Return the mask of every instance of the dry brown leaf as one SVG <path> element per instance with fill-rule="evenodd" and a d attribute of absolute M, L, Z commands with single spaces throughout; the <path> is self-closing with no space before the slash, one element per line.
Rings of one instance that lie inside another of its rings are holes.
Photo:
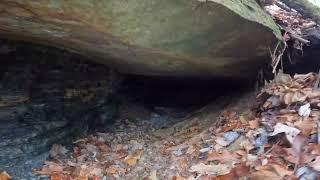
<path fill-rule="evenodd" d="M 120 175 L 122 175 L 126 173 L 126 170 L 125 169 L 120 167 L 121 166 L 115 165 L 111 165 L 113 166 L 109 166 L 106 170 L 106 173 L 111 176 Z"/>
<path fill-rule="evenodd" d="M 244 150 L 245 150 L 248 154 L 250 150 L 254 149 L 254 145 L 247 139 L 243 140 L 245 141 L 240 142 L 239 146 L 240 144 L 241 148 L 242 146 Z"/>
<path fill-rule="evenodd" d="M 240 156 L 238 154 L 229 152 L 230 151 L 224 151 L 220 153 L 218 152 L 214 152 L 208 153 L 207 157 L 207 161 L 219 161 L 220 163 L 224 163 L 229 161 L 233 161 L 237 162 L 241 161 L 239 160 Z"/>
<path fill-rule="evenodd" d="M 315 155 L 320 156 L 320 144 L 309 144 L 308 146 L 308 150 L 311 154 Z"/>
<path fill-rule="evenodd" d="M 287 156 L 284 156 L 285 159 L 290 162 L 294 164 L 306 164 L 311 162 L 316 156 L 309 153 L 307 153 L 303 152 L 299 154 L 291 148 L 287 148 L 286 150 L 287 152 Z"/>
<path fill-rule="evenodd" d="M 161 149 L 160 150 L 160 154 L 164 156 L 166 156 L 170 154 L 171 153 L 171 149 L 169 149 L 175 145 L 171 143 L 165 143 Z"/>
<path fill-rule="evenodd" d="M 278 164 L 270 164 L 272 165 L 262 166 L 260 170 L 251 174 L 250 177 L 252 179 L 264 180 L 267 179 L 280 179 L 278 180 L 288 179 L 288 178 L 293 176 L 294 172 L 289 170 L 285 167 Z"/>
<path fill-rule="evenodd" d="M 54 162 L 49 161 L 45 161 L 45 165 L 42 169 L 41 171 L 43 172 L 50 173 L 59 172 L 63 172 L 63 168 L 64 170 L 63 166 L 60 165 Z"/>
<path fill-rule="evenodd" d="M 270 170 L 260 170 L 258 171 L 253 173 L 249 176 L 251 179 L 258 180 L 266 180 L 270 179 L 275 180 L 282 180 L 285 178 L 281 176 L 275 172 Z"/>
<path fill-rule="evenodd" d="M 188 154 L 191 159 L 196 158 L 199 156 L 200 150 L 201 149 L 200 145 L 197 144 L 189 146 L 189 148 L 187 150 L 186 154 Z"/>
<path fill-rule="evenodd" d="M 74 175 L 78 176 L 76 177 L 89 178 L 90 174 L 90 167 L 89 167 L 86 165 L 82 165 L 77 167 L 76 166 L 76 170 L 73 172 L 73 176 Z"/>
<path fill-rule="evenodd" d="M 135 166 L 138 161 L 141 157 L 144 151 L 142 150 L 137 150 L 136 152 L 131 155 L 127 156 L 124 160 L 125 163 L 130 166 Z"/>
<path fill-rule="evenodd" d="M 173 175 L 172 180 L 185 180 L 187 179 L 181 176 L 177 175 L 178 176 L 174 176 Z"/>
<path fill-rule="evenodd" d="M 248 121 L 250 129 L 251 128 L 252 129 L 256 129 L 260 127 L 260 124 L 258 119 L 254 119 L 256 120 Z"/>
<path fill-rule="evenodd" d="M 233 180 L 233 179 L 235 180 L 240 178 L 241 177 L 243 178 L 249 175 L 250 171 L 250 168 L 244 164 L 241 164 L 237 166 L 238 167 L 233 168 L 229 174 L 219 176 L 215 179 L 220 180 Z"/>
<path fill-rule="evenodd" d="M 306 136 L 302 134 L 298 134 L 295 138 L 292 144 L 292 149 L 298 154 L 302 153 L 304 148 L 308 141 L 308 137 L 306 137 Z"/>
<path fill-rule="evenodd" d="M 122 149 L 120 150 L 119 150 L 114 153 L 112 153 L 112 157 L 114 157 L 116 159 L 120 159 L 124 158 L 128 155 L 127 151 L 126 151 Z"/>
<path fill-rule="evenodd" d="M 305 102 L 308 96 L 309 95 L 305 93 L 305 92 L 301 90 L 296 90 L 298 91 L 292 91 L 286 92 L 283 96 L 283 102 L 287 105 L 288 105 L 299 102 Z"/>
<path fill-rule="evenodd" d="M 231 111 L 226 110 L 226 111 L 223 112 L 222 115 L 225 119 L 230 119 L 234 117 L 235 117 L 236 113 L 237 112 Z"/>
<path fill-rule="evenodd" d="M 103 174 L 102 173 L 102 169 L 99 167 L 95 167 L 89 170 L 89 175 L 92 176 L 102 176 Z"/>
<path fill-rule="evenodd" d="M 229 123 L 225 124 L 222 128 L 222 132 L 226 132 L 231 131 L 240 127 L 241 127 L 241 123 L 238 121 L 232 121 Z"/>
<path fill-rule="evenodd" d="M 192 167 L 188 170 L 191 172 L 195 172 L 202 175 L 215 175 L 219 176 L 220 175 L 224 175 L 230 173 L 232 167 L 229 166 L 224 164 L 212 165 L 208 165 L 201 163 L 199 163 L 199 164 L 191 166 Z"/>
<path fill-rule="evenodd" d="M 72 180 L 72 177 L 71 179 L 70 175 L 63 174 L 59 173 L 60 174 L 54 174 L 50 176 L 50 179 L 53 180 Z M 77 178 L 77 180 L 82 180 L 78 178 Z"/>
<path fill-rule="evenodd" d="M 189 166 L 189 161 L 187 157 L 181 157 L 183 158 L 179 158 L 178 163 L 178 167 L 179 171 L 183 171 L 187 170 L 187 169 Z"/>
<path fill-rule="evenodd" d="M 9 180 L 13 178 L 5 171 L 3 172 L 1 172 L 0 175 L 0 180 Z"/>
<path fill-rule="evenodd" d="M 270 165 L 274 170 L 276 173 L 283 177 L 285 177 L 292 176 L 294 173 L 295 172 L 291 170 L 287 170 L 289 169 L 285 167 L 278 164 L 272 164 Z"/>
<path fill-rule="evenodd" d="M 294 126 L 301 130 L 302 134 L 306 135 L 307 136 L 311 135 L 312 131 L 313 133 L 316 128 L 316 123 L 310 120 L 311 119 L 305 119 L 307 120 L 296 121 L 294 124 Z"/>
<path fill-rule="evenodd" d="M 200 128 L 197 124 L 196 126 L 193 126 L 186 129 L 184 129 L 181 131 L 175 133 L 174 136 L 181 136 L 185 138 L 189 137 L 187 138 L 189 138 L 194 136 L 195 134 L 200 132 Z"/>

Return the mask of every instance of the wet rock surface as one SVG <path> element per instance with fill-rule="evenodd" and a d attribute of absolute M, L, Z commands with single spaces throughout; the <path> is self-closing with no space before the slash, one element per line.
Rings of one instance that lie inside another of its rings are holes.
<path fill-rule="evenodd" d="M 78 137 L 87 133 L 94 128 L 98 127 L 103 128 L 109 125 L 117 112 L 116 99 L 110 95 L 110 71 L 105 66 L 89 63 L 85 59 L 69 53 L 55 49 L 51 49 L 20 43 L 13 44 L 5 40 L 1 40 L 2 47 L 7 46 L 4 51 L 0 52 L 1 63 L 0 72 L 0 169 L 9 172 L 19 179 L 30 179 L 31 169 L 42 164 L 46 157 L 46 151 L 55 143 L 59 143 L 70 142 L 74 137 Z"/>

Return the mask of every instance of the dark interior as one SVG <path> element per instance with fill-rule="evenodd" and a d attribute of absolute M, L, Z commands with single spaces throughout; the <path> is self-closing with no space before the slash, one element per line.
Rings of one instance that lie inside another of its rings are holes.
<path fill-rule="evenodd" d="M 123 110 L 126 105 L 131 104 L 142 106 L 153 114 L 150 121 L 155 121 L 155 128 L 164 128 L 176 123 L 177 119 L 210 103 L 222 96 L 227 96 L 244 91 L 251 90 L 256 81 L 260 77 L 253 77 L 249 80 L 218 78 L 191 78 L 151 77 L 138 75 L 122 74 L 111 69 L 104 65 L 96 63 L 90 59 L 59 49 L 18 41 L 2 39 L 0 43 L 0 94 L 0 166 L 14 173 L 21 173 L 21 178 L 26 171 L 20 169 L 29 169 L 30 163 L 35 167 L 39 167 L 47 157 L 40 155 L 49 149 L 51 145 L 55 143 L 64 144 L 84 135 L 99 131 L 112 132 L 114 123 L 122 123 L 117 121 L 122 115 Z M 286 50 L 292 57 L 293 63 L 284 57 L 284 71 L 292 74 L 297 73 L 318 72 L 320 66 L 319 55 L 319 43 L 305 47 L 303 56 L 300 51 L 290 49 Z M 270 68 L 264 68 L 265 72 L 270 74 Z M 133 108 L 128 105 L 128 109 Z"/>
<path fill-rule="evenodd" d="M 0 166 L 13 173 L 26 173 L 20 170 L 30 167 L 24 162 L 29 161 L 34 166 L 40 166 L 45 158 L 41 154 L 47 151 L 53 143 L 67 144 L 76 138 L 91 133 L 99 131 L 113 131 L 112 127 L 121 113 L 122 108 L 128 104 L 138 104 L 151 112 L 152 121 L 156 124 L 155 128 L 163 128 L 172 125 L 177 117 L 181 117 L 213 101 L 217 98 L 230 93 L 236 93 L 248 87 L 250 83 L 244 83 L 240 80 L 224 79 L 193 79 L 165 77 L 150 77 L 135 75 L 121 74 L 101 64 L 96 63 L 91 60 L 64 50 L 18 41 L 2 39 L 0 43 L 0 94 Z"/>

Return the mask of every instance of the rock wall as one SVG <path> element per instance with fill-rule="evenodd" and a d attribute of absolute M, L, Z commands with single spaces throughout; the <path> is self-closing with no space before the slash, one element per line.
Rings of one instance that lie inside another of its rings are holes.
<path fill-rule="evenodd" d="M 266 59 L 261 57 L 269 56 L 269 49 L 280 36 L 280 31 L 272 20 L 254 0 L 212 0 L 206 1 L 192 0 L 188 1 L 182 0 L 102 0 L 98 1 L 90 0 L 59 0 L 55 1 L 1 0 L 0 5 L 0 35 L 45 44 L 70 50 L 89 57 L 94 60 L 111 66 L 123 72 L 134 74 L 161 76 L 213 76 L 236 77 L 247 77 Z"/>
<path fill-rule="evenodd" d="M 1 40 L 1 47 L 0 58 L 1 58 L 0 75 L 0 167 L 4 167 L 7 165 L 14 165 L 15 160 L 27 157 L 31 160 L 33 156 L 47 150 L 53 143 L 62 143 L 87 133 L 89 129 L 104 128 L 112 121 L 117 111 L 117 103 L 115 98 L 110 92 L 110 70 L 104 66 L 88 62 L 84 59 L 76 55 L 52 48 L 41 47 L 33 45 L 21 43 L 14 43 Z"/>

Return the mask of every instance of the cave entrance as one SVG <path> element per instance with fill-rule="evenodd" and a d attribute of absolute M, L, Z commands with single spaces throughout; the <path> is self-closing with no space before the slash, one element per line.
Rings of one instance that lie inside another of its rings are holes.
<path fill-rule="evenodd" d="M 48 151 L 53 144 L 69 144 L 77 138 L 96 132 L 105 132 L 112 133 L 117 131 L 130 132 L 134 134 L 168 128 L 178 123 L 212 102 L 219 98 L 242 91 L 248 84 L 240 80 L 224 79 L 183 78 L 163 77 L 151 77 L 116 73 L 103 65 L 95 63 L 84 57 L 62 50 L 16 41 L 12 41 L 1 39 L 0 46 L 1 65 L 0 70 L 0 139 L 0 167 L 16 177 L 28 179 L 32 177 L 31 168 L 40 167 L 48 156 Z"/>

